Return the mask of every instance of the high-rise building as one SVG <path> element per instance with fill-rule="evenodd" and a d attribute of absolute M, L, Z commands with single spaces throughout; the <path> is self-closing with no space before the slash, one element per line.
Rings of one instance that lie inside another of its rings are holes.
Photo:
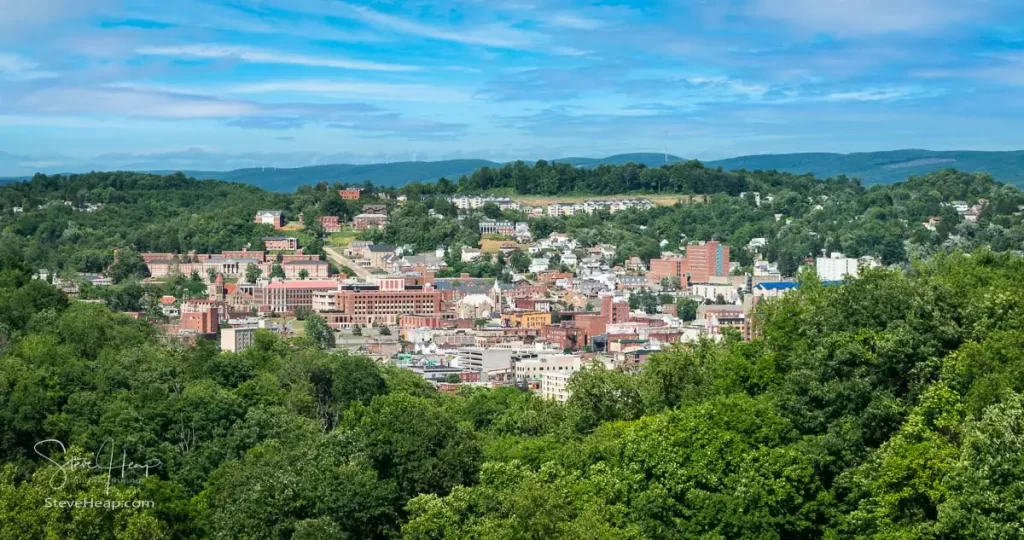
<path fill-rule="evenodd" d="M 690 245 L 686 247 L 686 259 L 691 283 L 708 283 L 711 276 L 727 276 L 729 272 L 730 260 L 729 246 L 720 243 L 716 241 L 711 241 L 705 243 Z M 681 283 L 685 285 L 686 281 L 681 279 Z"/>
<path fill-rule="evenodd" d="M 181 329 L 188 330 L 203 334 L 216 334 L 219 329 L 219 319 L 218 308 L 216 302 L 210 300 L 200 299 L 192 299 L 181 305 Z"/>
<path fill-rule="evenodd" d="M 824 281 L 843 281 L 847 275 L 854 277 L 858 277 L 858 259 L 844 257 L 842 253 L 834 252 L 828 257 L 821 257 L 816 259 L 816 270 L 819 280 Z"/>

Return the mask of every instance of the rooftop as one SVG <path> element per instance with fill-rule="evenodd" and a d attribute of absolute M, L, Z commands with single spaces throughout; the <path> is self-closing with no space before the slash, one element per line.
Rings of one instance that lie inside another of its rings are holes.
<path fill-rule="evenodd" d="M 268 285 L 266 289 L 302 289 L 317 288 L 322 289 L 337 288 L 340 284 L 340 282 L 332 280 L 293 280 L 291 281 L 273 282 Z"/>

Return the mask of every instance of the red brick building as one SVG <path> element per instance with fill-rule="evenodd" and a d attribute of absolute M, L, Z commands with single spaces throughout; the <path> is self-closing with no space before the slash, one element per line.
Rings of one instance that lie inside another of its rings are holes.
<path fill-rule="evenodd" d="M 402 315 L 434 315 L 442 313 L 442 293 L 436 290 L 370 291 L 341 290 L 334 293 L 333 309 L 321 312 L 333 327 L 356 325 L 387 324 L 396 324 Z"/>
<path fill-rule="evenodd" d="M 708 283 L 710 276 L 729 276 L 730 256 L 729 247 L 716 241 L 712 241 L 704 244 L 687 246 L 686 253 L 686 258 L 688 262 L 691 282 L 696 283 Z"/>
<path fill-rule="evenodd" d="M 727 276 L 729 272 L 730 260 L 729 246 L 720 243 L 715 241 L 687 246 L 685 257 L 675 257 L 655 259 L 650 260 L 650 269 L 647 275 L 649 283 L 659 283 L 663 278 L 678 277 L 683 288 L 689 283 L 708 283 L 710 276 Z"/>
<path fill-rule="evenodd" d="M 329 291 L 338 289 L 339 282 L 331 280 L 300 280 L 298 281 L 271 282 L 266 288 L 257 291 L 262 298 L 257 298 L 258 303 L 268 306 L 274 313 L 293 312 L 297 309 L 312 309 L 313 294 L 318 291 Z"/>
<path fill-rule="evenodd" d="M 341 232 L 342 228 L 339 216 L 320 216 L 317 220 L 326 233 L 334 233 Z"/>
<path fill-rule="evenodd" d="M 204 334 L 216 334 L 219 330 L 219 318 L 218 307 L 215 301 L 194 299 L 186 302 L 181 306 L 181 315 L 180 326 L 182 330 L 188 330 Z"/>
<path fill-rule="evenodd" d="M 361 197 L 361 188 L 347 188 L 338 191 L 340 196 L 343 200 L 359 200 Z"/>
<path fill-rule="evenodd" d="M 298 242 L 297 238 L 291 237 L 264 237 L 263 240 L 265 249 L 268 251 L 292 251 L 298 249 Z"/>

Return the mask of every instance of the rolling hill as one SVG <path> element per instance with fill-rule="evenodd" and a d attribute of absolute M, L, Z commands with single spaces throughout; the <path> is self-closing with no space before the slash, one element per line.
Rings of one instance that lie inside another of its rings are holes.
<path fill-rule="evenodd" d="M 767 170 L 771 169 L 799 174 L 812 173 L 820 177 L 833 177 L 841 174 L 862 179 L 865 184 L 890 183 L 905 180 L 908 176 L 919 175 L 946 168 L 952 168 L 967 172 L 987 172 L 1000 181 L 1019 186 L 1024 186 L 1024 151 L 994 152 L 970 151 L 934 151 L 909 149 L 905 150 L 847 154 L 813 153 L 754 155 L 708 162 L 708 166 L 726 169 Z"/>
<path fill-rule="evenodd" d="M 979 151 L 934 151 L 909 149 L 905 150 L 845 154 L 831 153 L 809 153 L 753 155 L 705 162 L 708 167 L 720 167 L 727 170 L 776 170 L 798 174 L 811 173 L 823 178 L 845 175 L 862 179 L 866 185 L 901 181 L 912 175 L 920 175 L 947 167 L 969 172 L 988 172 L 1002 182 L 1024 187 L 1024 151 L 991 152 Z M 462 159 L 431 162 L 403 162 L 367 165 L 325 165 L 294 168 L 250 168 L 225 171 L 185 170 L 184 174 L 200 179 L 212 179 L 246 183 L 277 192 L 290 192 L 300 185 L 324 181 L 354 184 L 370 181 L 383 186 L 399 186 L 415 181 L 433 181 L 444 176 L 452 180 L 485 166 L 500 167 L 501 163 L 479 159 Z M 571 157 L 551 160 L 582 167 L 632 162 L 652 167 L 662 166 L 666 161 L 664 153 L 629 153 L 600 158 Z M 667 161 L 672 164 L 685 159 L 669 154 Z M 1 185 L 22 178 L 0 178 Z M 150 171 L 164 174 L 174 171 Z"/>

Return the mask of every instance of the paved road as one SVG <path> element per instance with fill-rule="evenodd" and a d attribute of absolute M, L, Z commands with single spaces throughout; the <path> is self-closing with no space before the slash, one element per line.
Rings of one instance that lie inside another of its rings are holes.
<path fill-rule="evenodd" d="M 361 267 L 353 260 L 343 255 L 341 251 L 335 248 L 325 246 L 324 251 L 328 258 L 338 265 L 346 267 L 350 269 L 356 273 L 356 276 L 364 280 L 368 280 L 372 274 L 369 270 Z"/>

